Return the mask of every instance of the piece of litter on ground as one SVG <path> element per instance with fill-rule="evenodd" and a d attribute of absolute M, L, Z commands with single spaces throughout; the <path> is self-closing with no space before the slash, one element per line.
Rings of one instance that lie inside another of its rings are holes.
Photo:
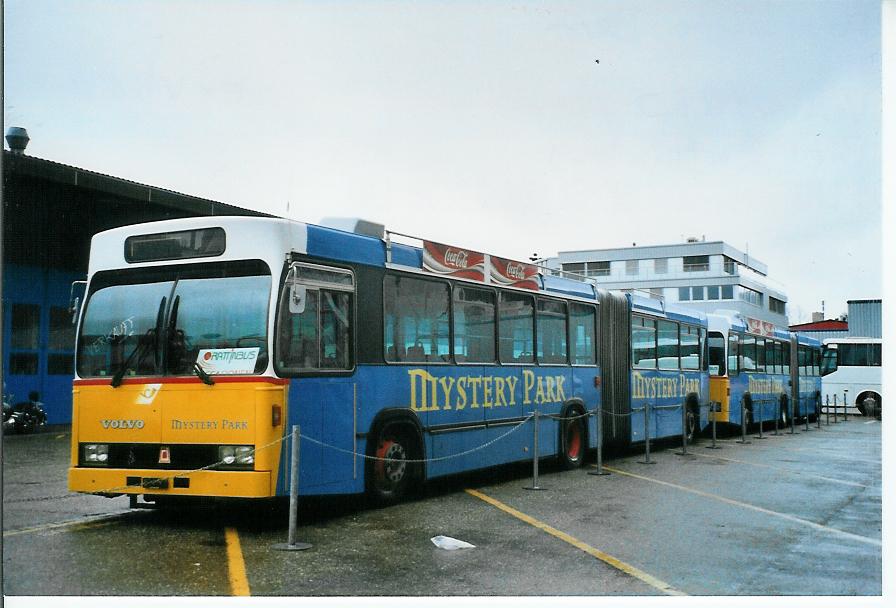
<path fill-rule="evenodd" d="M 451 550 L 475 548 L 475 545 L 454 538 L 441 535 L 438 535 L 431 538 L 431 540 L 436 547 L 447 550 Z"/>

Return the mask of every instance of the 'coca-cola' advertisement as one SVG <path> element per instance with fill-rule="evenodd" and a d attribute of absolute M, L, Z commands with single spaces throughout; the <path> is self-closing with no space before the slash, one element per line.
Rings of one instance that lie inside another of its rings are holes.
<path fill-rule="evenodd" d="M 491 282 L 501 286 L 537 290 L 540 288 L 537 280 L 538 268 L 533 265 L 494 256 L 490 256 L 489 273 Z"/>
<path fill-rule="evenodd" d="M 748 331 L 755 334 L 772 337 L 774 334 L 775 327 L 773 323 L 752 318 L 746 318 L 748 326 Z"/>
<path fill-rule="evenodd" d="M 480 281 L 484 281 L 485 254 L 424 240 L 423 259 L 424 270 L 445 276 L 451 276 Z"/>

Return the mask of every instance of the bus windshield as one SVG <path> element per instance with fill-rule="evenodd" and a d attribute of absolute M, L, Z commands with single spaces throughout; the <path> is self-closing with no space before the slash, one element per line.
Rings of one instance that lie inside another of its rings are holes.
<path fill-rule="evenodd" d="M 97 275 L 85 308 L 77 348 L 77 372 L 82 377 L 180 375 L 191 375 L 201 352 L 222 349 L 250 349 L 255 359 L 254 373 L 261 373 L 267 366 L 267 321 L 271 284 L 270 270 L 260 263 L 222 264 L 201 267 L 175 266 L 144 271 L 112 272 Z"/>

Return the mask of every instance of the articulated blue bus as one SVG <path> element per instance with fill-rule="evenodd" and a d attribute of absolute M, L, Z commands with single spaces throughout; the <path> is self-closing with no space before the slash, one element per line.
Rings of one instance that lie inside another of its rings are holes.
<path fill-rule="evenodd" d="M 733 311 L 729 314 L 708 314 L 709 335 L 708 339 L 710 386 L 710 399 L 720 405 L 713 415 L 718 422 L 740 427 L 742 423 L 748 427 L 777 419 L 781 426 L 789 425 L 791 418 L 798 419 L 808 416 L 812 419 L 819 413 L 820 376 L 819 371 L 821 345 L 817 340 L 782 330 L 770 323 L 743 317 Z"/>
<path fill-rule="evenodd" d="M 359 223 L 363 234 L 279 219 L 216 217 L 165 221 L 118 228 L 93 238 L 86 296 L 78 327 L 70 487 L 77 491 L 108 495 L 131 494 L 156 502 L 172 496 L 227 496 L 255 498 L 287 494 L 288 452 L 281 440 L 293 424 L 301 427 L 300 493 L 321 495 L 368 492 L 382 501 L 393 501 L 428 479 L 532 458 L 532 414 L 538 411 L 540 455 L 556 457 L 567 468 L 581 467 L 587 450 L 596 446 L 597 419 L 586 414 L 601 406 L 604 439 L 621 446 L 644 440 L 644 404 L 650 404 L 648 427 L 651 438 L 682 435 L 694 436 L 709 421 L 699 406 L 708 400 L 706 316 L 644 297 L 597 290 L 591 283 L 540 272 L 536 266 L 427 241 L 418 247 L 399 235 Z"/>

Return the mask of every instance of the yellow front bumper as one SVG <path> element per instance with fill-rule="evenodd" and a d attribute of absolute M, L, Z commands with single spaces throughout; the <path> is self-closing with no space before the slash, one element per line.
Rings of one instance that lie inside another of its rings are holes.
<path fill-rule="evenodd" d="M 202 471 L 190 473 L 186 471 L 147 469 L 110 469 L 74 467 L 69 468 L 68 483 L 69 491 L 98 494 L 152 494 L 156 495 L 257 498 L 272 497 L 271 473 L 267 471 Z M 140 482 L 134 483 L 134 477 L 141 480 L 152 479 L 167 479 L 167 488 L 146 487 Z M 174 477 L 189 479 L 189 487 L 174 487 Z M 131 478 L 130 486 L 127 479 Z"/>

